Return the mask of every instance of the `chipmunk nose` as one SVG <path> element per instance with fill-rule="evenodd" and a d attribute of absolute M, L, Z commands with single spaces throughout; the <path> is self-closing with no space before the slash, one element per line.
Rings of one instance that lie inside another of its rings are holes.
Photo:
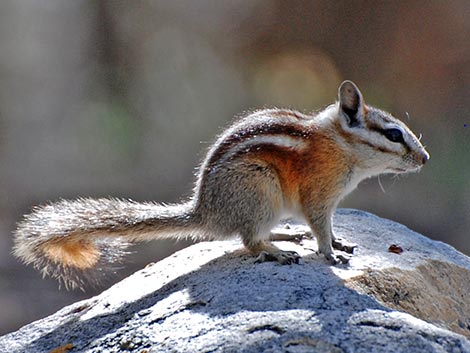
<path fill-rule="evenodd" d="M 430 156 L 428 152 L 426 151 L 424 151 L 422 158 L 422 164 L 424 165 L 430 158 Z"/>

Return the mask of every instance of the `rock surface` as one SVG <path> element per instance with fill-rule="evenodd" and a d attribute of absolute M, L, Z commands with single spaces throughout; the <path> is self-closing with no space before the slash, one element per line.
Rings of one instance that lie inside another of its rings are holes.
<path fill-rule="evenodd" d="M 26 326 L 0 338 L 0 352 L 279 352 L 368 352 L 454 352 L 470 352 L 470 302 L 467 298 L 470 287 L 470 259 L 448 245 L 428 239 L 399 224 L 363 212 L 352 210 L 337 210 L 334 223 L 337 236 L 359 245 L 348 265 L 331 266 L 315 253 L 316 241 L 304 238 L 300 243 L 278 242 L 282 249 L 296 251 L 304 257 L 300 264 L 284 266 L 274 263 L 255 264 L 253 259 L 244 252 L 240 243 L 235 241 L 200 243 L 183 250 L 156 264 L 150 265 L 95 297 L 66 307 L 55 314 Z M 309 230 L 304 225 L 277 228 L 276 233 L 298 234 Z"/>

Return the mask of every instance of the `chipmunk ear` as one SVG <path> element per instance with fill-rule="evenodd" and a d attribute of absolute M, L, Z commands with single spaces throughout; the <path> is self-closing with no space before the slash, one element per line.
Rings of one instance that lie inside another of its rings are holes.
<path fill-rule="evenodd" d="M 350 127 L 361 125 L 362 119 L 365 112 L 365 104 L 361 93 L 357 86 L 351 81 L 344 81 L 340 86 L 338 90 L 339 103 L 340 107 L 340 113 L 343 113 Z"/>

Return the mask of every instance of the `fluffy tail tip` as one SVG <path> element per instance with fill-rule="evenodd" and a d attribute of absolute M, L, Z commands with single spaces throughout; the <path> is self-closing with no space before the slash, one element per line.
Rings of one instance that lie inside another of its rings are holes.
<path fill-rule="evenodd" d="M 116 239 L 105 239 L 100 239 L 92 242 L 83 240 L 73 241 L 58 240 L 35 245 L 16 240 L 13 253 L 22 260 L 25 264 L 31 264 L 41 272 L 44 277 L 48 276 L 55 279 L 68 290 L 73 289 L 83 289 L 88 286 L 97 286 L 109 273 L 118 269 L 122 257 L 127 254 L 126 249 L 130 244 Z"/>

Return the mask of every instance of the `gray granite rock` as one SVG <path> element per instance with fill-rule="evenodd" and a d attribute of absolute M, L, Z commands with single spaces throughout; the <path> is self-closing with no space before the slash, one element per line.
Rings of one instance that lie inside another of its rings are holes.
<path fill-rule="evenodd" d="M 323 352 L 381 352 L 470 352 L 470 311 L 468 302 L 470 259 L 448 245 L 428 239 L 399 224 L 360 211 L 339 209 L 335 217 L 336 235 L 359 245 L 348 265 L 331 266 L 315 253 L 316 243 L 314 239 L 304 239 L 299 242 L 278 242 L 280 248 L 299 252 L 303 257 L 300 264 L 282 266 L 276 263 L 255 264 L 253 258 L 247 255 L 238 241 L 198 243 L 136 273 L 95 297 L 69 306 L 48 317 L 30 324 L 0 338 L 0 352 L 57 352 Z M 298 235 L 309 231 L 304 225 L 292 224 L 275 229 L 276 234 Z"/>

